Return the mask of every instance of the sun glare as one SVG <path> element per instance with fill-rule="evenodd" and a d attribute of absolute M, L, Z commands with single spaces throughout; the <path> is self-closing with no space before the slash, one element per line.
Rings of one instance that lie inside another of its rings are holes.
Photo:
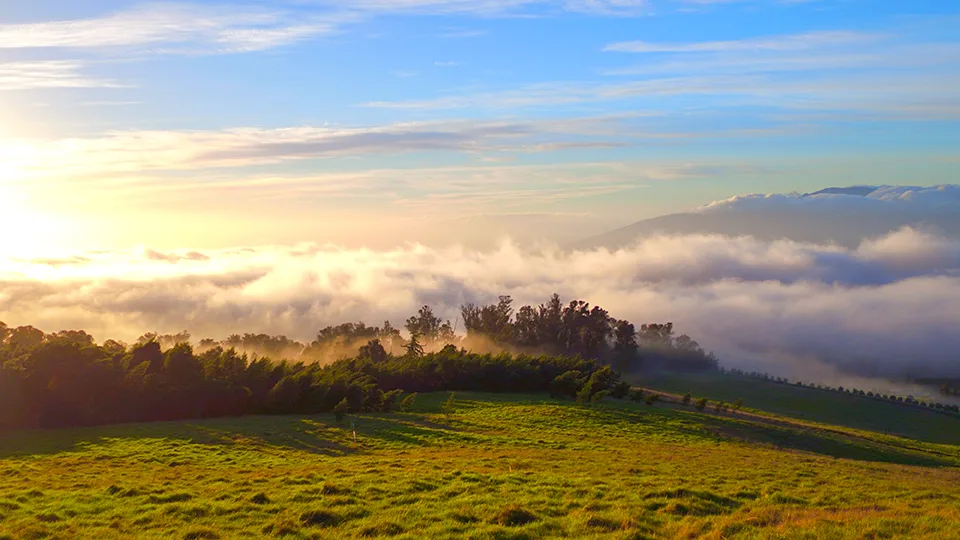
<path fill-rule="evenodd" d="M 0 257 L 21 256 L 30 256 L 62 247 L 58 237 L 61 229 L 59 218 L 43 214 L 28 206 L 26 199 L 16 188 L 0 184 L 0 229 L 4 233 L 0 237 Z M 5 178 L 5 171 L 0 168 L 0 179 Z"/>

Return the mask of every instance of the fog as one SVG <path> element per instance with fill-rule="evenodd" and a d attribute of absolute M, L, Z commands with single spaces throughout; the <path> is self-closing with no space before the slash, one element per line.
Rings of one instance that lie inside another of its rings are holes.
<path fill-rule="evenodd" d="M 749 237 L 695 236 L 649 238 L 622 250 L 567 251 L 552 247 L 527 250 L 508 243 L 489 251 L 413 246 L 387 251 L 362 250 L 313 245 L 248 247 L 227 250 L 164 252 L 149 249 L 79 253 L 39 260 L 0 258 L 0 319 L 10 325 L 33 325 L 44 330 L 85 329 L 99 339 L 116 338 L 131 341 L 147 331 L 170 333 L 188 329 L 196 339 L 248 332 L 280 334 L 308 342 L 322 326 L 360 320 L 378 326 L 387 318 L 398 327 L 424 303 L 454 321 L 463 302 L 492 302 L 501 294 L 513 295 L 516 306 L 541 303 L 556 291 L 565 300 L 584 299 L 636 324 L 671 321 L 721 358 L 722 365 L 809 379 L 813 374 L 827 382 L 845 377 L 960 377 L 960 331 L 960 243 L 910 228 L 864 242 L 857 249 L 783 241 L 760 241 Z"/>

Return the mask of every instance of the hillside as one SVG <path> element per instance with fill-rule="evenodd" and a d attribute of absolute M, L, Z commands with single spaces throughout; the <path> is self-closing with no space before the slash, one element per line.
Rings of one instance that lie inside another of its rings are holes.
<path fill-rule="evenodd" d="M 695 210 L 647 219 L 599 235 L 591 236 L 569 244 L 570 249 L 622 248 L 633 244 L 640 238 L 662 235 L 677 236 L 704 234 L 728 236 L 751 236 L 764 241 L 788 240 L 820 244 L 833 244 L 855 249 L 864 240 L 883 236 L 907 226 L 926 229 L 951 238 L 960 237 L 960 218 L 956 197 L 960 190 L 956 185 L 931 188 L 904 186 L 869 186 L 833 187 L 802 195 L 771 194 L 767 195 L 744 195 L 713 203 Z"/>
<path fill-rule="evenodd" d="M 19 538 L 196 538 L 273 537 L 527 538 L 542 537 L 649 538 L 821 537 L 850 538 L 905 536 L 943 538 L 951 534 L 960 512 L 952 502 L 960 499 L 960 447 L 928 443 L 843 428 L 810 429 L 783 417 L 775 423 L 666 404 L 651 405 L 608 399 L 592 408 L 539 395 L 456 394 L 452 412 L 440 412 L 448 393 L 420 395 L 412 413 L 350 415 L 339 425 L 333 415 L 254 417 L 6 434 L 0 443 L 0 533 Z"/>
<path fill-rule="evenodd" d="M 680 395 L 690 392 L 695 395 L 732 403 L 742 398 L 749 408 L 795 419 L 849 427 L 931 442 L 955 445 L 960 445 L 960 417 L 935 413 L 926 409 L 843 393 L 727 375 L 713 374 L 663 374 L 641 378 L 637 382 L 645 387 Z"/>

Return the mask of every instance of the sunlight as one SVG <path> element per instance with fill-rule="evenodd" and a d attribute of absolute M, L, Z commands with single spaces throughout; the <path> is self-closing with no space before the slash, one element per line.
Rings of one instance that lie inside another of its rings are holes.
<path fill-rule="evenodd" d="M 61 219 L 47 215 L 30 208 L 26 201 L 26 197 L 16 187 L 0 184 L 0 253 L 0 257 L 30 256 L 63 248 L 59 232 L 63 230 L 63 224 Z M 10 169 L 4 169 L 0 164 L 0 179 L 12 177 Z"/>

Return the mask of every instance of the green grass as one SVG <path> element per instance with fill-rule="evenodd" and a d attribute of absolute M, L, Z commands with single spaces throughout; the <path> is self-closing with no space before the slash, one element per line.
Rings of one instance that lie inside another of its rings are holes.
<path fill-rule="evenodd" d="M 734 403 L 738 399 L 743 399 L 745 407 L 789 417 L 828 424 L 846 426 L 936 443 L 960 445 L 960 417 L 940 414 L 930 410 L 837 392 L 780 384 L 741 377 L 711 374 L 662 374 L 635 381 L 643 387 L 678 394 L 690 392 L 695 396 Z"/>
<path fill-rule="evenodd" d="M 960 516 L 960 458 L 957 446 L 919 442 L 844 428 L 822 430 L 784 423 L 774 425 L 662 405 L 652 406 L 609 400 L 592 409 L 539 396 L 458 393 L 455 411 L 448 415 L 439 411 L 448 394 L 421 395 L 415 411 L 407 414 L 350 416 L 341 426 L 329 415 L 298 417 L 261 417 L 8 434 L 0 443 L 0 538 L 306 538 L 352 537 L 443 538 L 885 538 L 901 536 L 944 538 L 954 535 Z M 357 427 L 355 446 L 350 423 Z"/>

